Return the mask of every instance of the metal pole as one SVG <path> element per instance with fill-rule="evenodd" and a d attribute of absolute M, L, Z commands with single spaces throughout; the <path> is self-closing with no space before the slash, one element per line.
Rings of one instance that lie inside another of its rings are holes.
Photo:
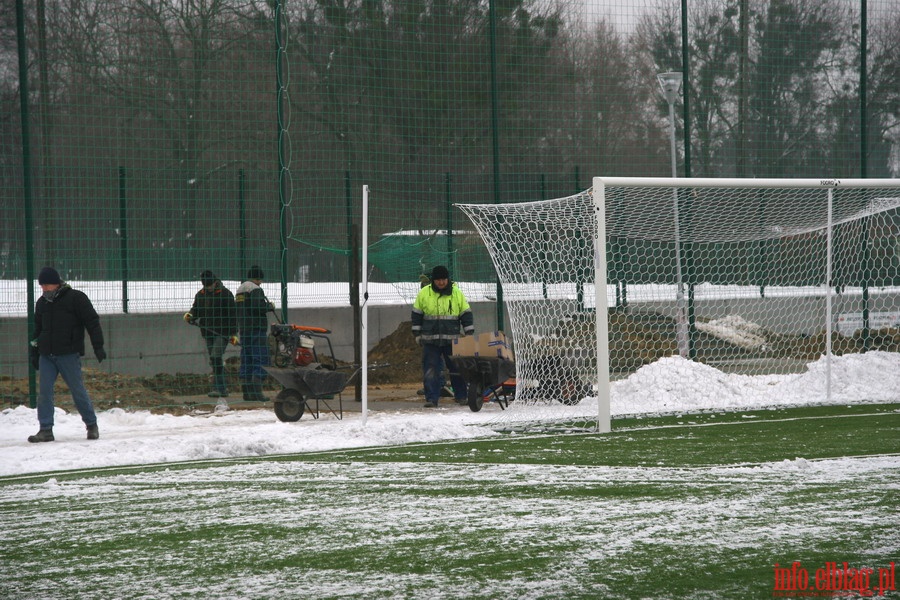
<path fill-rule="evenodd" d="M 122 290 L 122 313 L 128 313 L 128 284 L 129 280 L 128 263 L 128 232 L 127 209 L 126 178 L 126 170 L 124 166 L 119 166 L 119 189 L 120 211 L 120 256 L 121 266 L 120 271 Z"/>
<path fill-rule="evenodd" d="M 28 99 L 28 66 L 25 32 L 24 0 L 16 0 L 16 21 L 19 76 L 20 114 L 22 137 L 23 193 L 25 224 L 26 262 L 24 278 L 28 281 L 26 286 L 27 302 L 27 335 L 31 335 L 34 330 L 34 316 L 35 300 L 33 280 L 34 260 L 32 199 L 32 169 L 30 149 L 30 123 Z M 28 372 L 29 392 L 29 407 L 36 408 L 37 392 L 35 370 L 29 366 Z"/>
<path fill-rule="evenodd" d="M 351 174 L 348 169 L 345 174 L 346 213 L 348 244 L 349 301 L 352 313 L 353 323 L 353 336 L 354 364 L 361 364 L 361 356 L 363 352 L 361 336 L 359 270 L 360 236 L 358 227 L 354 224 L 353 218 Z M 356 378 L 354 399 L 358 401 L 362 401 L 362 391 L 360 378 Z"/>
<path fill-rule="evenodd" d="M 238 188 L 239 236 L 239 259 L 238 272 L 242 274 L 247 272 L 246 255 L 246 235 L 245 212 L 245 198 L 244 194 L 245 190 L 245 179 L 244 168 L 239 169 Z M 239 274 L 238 278 L 239 280 L 244 276 Z"/>
<path fill-rule="evenodd" d="M 594 178 L 593 183 L 593 201 L 595 214 L 594 251 L 595 293 L 595 324 L 597 395 L 598 409 L 597 432 L 606 433 L 611 431 L 610 402 L 610 372 L 607 285 L 608 281 L 606 247 L 605 241 L 607 236 L 606 228 L 605 195 L 605 186 L 599 178 Z"/>
<path fill-rule="evenodd" d="M 499 95 L 497 79 L 496 40 L 497 33 L 496 20 L 495 0 L 489 0 L 489 26 L 491 90 L 492 147 L 493 153 L 493 184 L 494 203 L 500 203 L 501 195 L 500 170 L 499 125 Z M 501 283 L 498 278 L 496 285 L 496 313 L 497 329 L 504 329 L 503 297 Z"/>
<path fill-rule="evenodd" d="M 867 158 L 868 147 L 867 134 L 868 121 L 867 114 L 867 0 L 861 0 L 860 47 L 860 72 L 859 76 L 860 102 L 860 178 L 864 179 L 868 177 Z M 862 325 L 861 336 L 863 343 L 863 352 L 870 350 L 872 346 L 872 338 L 870 326 L 870 277 L 871 273 L 870 264 L 871 260 L 870 233 L 868 226 L 863 232 L 863 237 L 861 262 L 862 312 Z M 869 219 L 865 219 L 864 223 L 868 224 Z"/>
<path fill-rule="evenodd" d="M 826 361 L 826 403 L 831 401 L 831 375 L 832 353 L 832 329 L 834 325 L 832 312 L 833 292 L 832 284 L 833 280 L 833 259 L 832 255 L 833 251 L 833 188 L 827 188 L 827 218 L 826 241 L 826 272 L 825 277 L 826 295 L 825 299 L 826 305 L 826 346 L 825 351 Z"/>
<path fill-rule="evenodd" d="M 368 298 L 368 275 L 367 271 L 368 255 L 368 222 L 369 200 L 369 186 L 365 184 L 362 188 L 362 237 L 361 250 L 362 254 L 361 261 L 360 279 L 362 283 L 362 296 L 363 300 L 360 319 L 361 343 L 365 350 L 360 355 L 361 381 L 362 425 L 366 426 L 368 409 L 368 334 L 367 330 L 368 322 L 367 302 Z"/>
<path fill-rule="evenodd" d="M 457 266 L 455 261 L 454 248 L 453 219 L 452 212 L 451 176 L 449 172 L 445 172 L 445 208 L 446 230 L 446 248 L 448 255 L 448 259 L 447 263 L 450 271 L 457 279 L 459 274 L 455 271 Z"/>
<path fill-rule="evenodd" d="M 681 268 L 681 218 L 678 205 L 678 187 L 672 187 L 672 205 L 675 221 L 675 339 L 678 349 L 678 354 L 683 358 L 690 359 L 690 348 L 688 332 L 687 303 L 684 296 L 684 279 Z M 664 75 L 660 75 L 660 84 L 666 97 L 666 101 L 669 105 L 669 140 L 672 157 L 672 179 L 676 179 L 678 175 L 678 163 L 675 152 L 675 98 L 681 83 L 680 77 L 666 79 Z"/>
<path fill-rule="evenodd" d="M 288 134 L 285 119 L 284 104 L 287 85 L 284 68 L 284 54 L 287 41 L 282 38 L 287 34 L 287 29 L 282 27 L 283 4 L 280 0 L 276 0 L 274 7 L 274 19 L 276 42 L 275 66 L 276 70 L 276 105 L 278 128 L 278 151 L 279 173 L 278 179 L 279 193 L 279 205 L 281 268 L 281 317 L 283 322 L 288 322 L 287 307 L 287 266 L 286 262 L 287 248 L 286 211 L 290 203 L 287 197 L 287 179 L 289 171 L 289 165 L 286 160 L 285 145 L 285 138 Z"/>

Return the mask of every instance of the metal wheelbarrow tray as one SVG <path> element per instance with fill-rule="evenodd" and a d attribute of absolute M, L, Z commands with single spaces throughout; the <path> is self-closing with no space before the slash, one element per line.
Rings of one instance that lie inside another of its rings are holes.
<path fill-rule="evenodd" d="M 314 418 L 319 419 L 321 402 L 338 420 L 343 418 L 342 391 L 359 370 L 346 367 L 338 367 L 329 335 L 331 331 L 326 328 L 279 323 L 271 324 L 271 333 L 274 343 L 274 366 L 263 368 L 285 388 L 274 399 L 275 414 L 280 421 L 291 422 L 299 420 L 308 407 Z M 316 338 L 327 345 L 327 352 L 320 355 L 315 343 Z M 334 410 L 329 403 L 336 395 L 338 400 L 338 411 Z M 315 400 L 315 407 L 309 404 L 309 400 Z"/>
<path fill-rule="evenodd" d="M 510 392 L 514 391 L 515 383 L 506 383 L 515 377 L 515 363 L 511 360 L 495 356 L 461 356 L 455 355 L 451 357 L 455 367 L 466 382 L 468 387 L 468 405 L 471 411 L 476 412 L 480 411 L 483 405 L 485 395 L 491 395 L 503 410 L 508 406 Z"/>
<path fill-rule="evenodd" d="M 308 366 L 287 368 L 273 367 L 264 367 L 267 372 L 285 388 L 276 397 L 274 401 L 275 415 L 283 422 L 294 422 L 301 418 L 308 406 L 314 418 L 318 418 L 320 401 L 337 419 L 342 419 L 342 392 L 359 370 L 336 369 L 326 367 L 320 363 L 312 363 Z M 338 401 L 337 412 L 328 402 L 336 397 Z M 309 400 L 315 400 L 315 408 L 309 407 Z"/>

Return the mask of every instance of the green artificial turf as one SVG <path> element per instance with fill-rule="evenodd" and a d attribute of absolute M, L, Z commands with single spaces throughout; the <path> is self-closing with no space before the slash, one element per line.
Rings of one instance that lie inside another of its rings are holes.
<path fill-rule="evenodd" d="M 815 573 L 830 562 L 874 570 L 869 589 L 877 589 L 879 573 L 887 583 L 890 565 L 900 553 L 897 505 L 900 500 L 900 405 L 874 405 L 708 414 L 615 422 L 613 434 L 505 435 L 489 439 L 260 458 L 105 469 L 0 479 L 0 533 L 4 571 L 0 581 L 0 597 L 22 598 L 718 598 L 796 597 L 833 591 L 816 588 Z M 775 564 L 785 567 L 797 562 L 810 578 L 805 589 L 777 591 Z"/>

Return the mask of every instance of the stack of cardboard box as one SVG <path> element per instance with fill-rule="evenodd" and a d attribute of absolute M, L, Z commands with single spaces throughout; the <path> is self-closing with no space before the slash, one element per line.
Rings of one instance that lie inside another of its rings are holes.
<path fill-rule="evenodd" d="M 470 336 L 462 337 L 455 341 L 453 345 L 453 355 L 460 356 L 498 357 L 508 360 L 513 360 L 513 355 L 506 337 L 502 331 L 492 331 L 482 333 L 476 336 Z"/>

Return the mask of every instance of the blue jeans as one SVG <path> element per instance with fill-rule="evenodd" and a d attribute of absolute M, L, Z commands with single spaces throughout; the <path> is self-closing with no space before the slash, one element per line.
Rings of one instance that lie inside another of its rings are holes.
<path fill-rule="evenodd" d="M 91 401 L 83 383 L 81 361 L 80 356 L 76 353 L 58 356 L 54 355 L 41 355 L 39 361 L 39 396 L 37 406 L 38 417 L 40 429 L 51 429 L 54 424 L 54 385 L 58 375 L 62 377 L 69 388 L 76 407 L 80 414 L 85 425 L 90 426 L 97 424 L 97 418 Z"/>
<path fill-rule="evenodd" d="M 228 337 L 217 335 L 205 337 L 209 360 L 213 375 L 213 389 L 222 393 L 227 393 L 227 389 L 224 366 L 223 356 L 228 343 Z"/>
<path fill-rule="evenodd" d="M 467 384 L 463 378 L 456 369 L 451 359 L 452 345 L 446 345 L 424 344 L 423 349 L 423 370 L 424 376 L 423 381 L 426 401 L 437 405 L 441 390 L 445 384 L 445 380 L 443 376 L 444 364 L 448 368 L 455 399 L 462 400 L 467 398 Z"/>
<path fill-rule="evenodd" d="M 265 329 L 261 330 L 240 331 L 241 351 L 241 362 L 239 372 L 239 377 L 244 380 L 250 381 L 254 376 L 261 379 L 266 378 L 268 374 L 262 367 L 269 365 L 269 356 L 267 342 L 267 333 Z"/>

